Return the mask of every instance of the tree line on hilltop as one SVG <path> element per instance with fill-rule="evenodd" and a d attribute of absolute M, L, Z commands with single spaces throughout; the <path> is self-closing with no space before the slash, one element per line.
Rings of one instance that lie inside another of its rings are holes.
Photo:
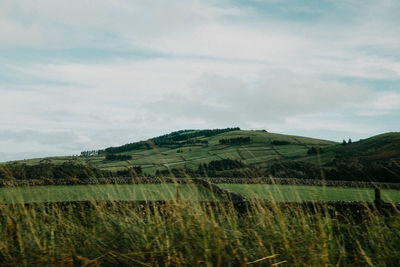
<path fill-rule="evenodd" d="M 177 131 L 164 135 L 158 137 L 152 138 L 147 141 L 143 141 L 131 143 L 116 147 L 110 147 L 105 149 L 104 152 L 112 154 L 113 153 L 119 153 L 139 149 L 151 149 L 155 146 L 161 146 L 170 145 L 175 146 L 187 144 L 208 144 L 208 140 L 201 140 L 197 139 L 193 140 L 193 138 L 204 137 L 209 137 L 226 132 L 240 130 L 239 126 L 232 128 L 217 129 L 197 130 L 185 130 Z"/>
<path fill-rule="evenodd" d="M 250 137 L 237 137 L 235 138 L 220 139 L 219 142 L 221 144 L 244 144 L 252 142 Z"/>
<path fill-rule="evenodd" d="M 132 160 L 132 156 L 130 155 L 121 155 L 111 154 L 107 154 L 105 157 L 106 160 L 113 161 L 117 161 Z"/>

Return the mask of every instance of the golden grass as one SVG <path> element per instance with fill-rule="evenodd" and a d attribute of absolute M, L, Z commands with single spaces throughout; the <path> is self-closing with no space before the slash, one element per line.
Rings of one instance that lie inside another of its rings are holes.
<path fill-rule="evenodd" d="M 251 201 L 251 210 L 239 214 L 232 203 L 218 203 L 213 206 L 198 202 L 176 200 L 157 206 L 150 203 L 139 206 L 119 203 L 94 203 L 88 206 L 80 205 L 59 206 L 52 204 L 18 205 L 0 205 L 0 265 L 42 265 L 70 266 L 74 265 L 95 266 L 257 266 L 362 266 L 370 265 L 395 266 L 400 260 L 400 217 L 396 215 L 385 217 L 372 210 L 357 223 L 353 219 L 327 215 L 322 212 L 311 214 L 298 207 L 281 208 L 277 203 L 272 202 L 267 205 L 256 201 Z"/>

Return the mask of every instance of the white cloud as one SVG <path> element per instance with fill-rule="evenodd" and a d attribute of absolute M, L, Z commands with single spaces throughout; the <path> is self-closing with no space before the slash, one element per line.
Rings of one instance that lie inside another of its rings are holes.
<path fill-rule="evenodd" d="M 163 35 L 189 28 L 206 20 L 212 20 L 215 14 L 226 14 L 230 11 L 208 5 L 205 1 L 190 0 L 186 1 L 162 1 L 157 0 L 149 1 L 116 0 L 110 1 L 77 0 L 65 1 L 40 0 L 36 1 L 22 0 L 18 1 L 6 0 L 0 2 L 0 31 L 2 35 L 0 45 L 14 45 L 22 46 L 26 45 L 58 47 L 73 47 L 79 45 L 104 46 L 124 46 L 126 42 L 138 40 L 156 35 Z"/>
<path fill-rule="evenodd" d="M 309 116 L 295 116 L 286 119 L 284 125 L 279 127 L 283 130 L 293 130 L 293 129 L 310 131 L 311 130 L 326 130 L 331 131 L 344 132 L 367 135 L 375 133 L 380 131 L 381 129 L 379 126 L 366 123 L 358 122 L 352 122 L 344 121 L 343 118 L 329 118 Z"/>
<path fill-rule="evenodd" d="M 367 86 L 363 83 L 347 83 L 346 78 L 385 80 L 398 80 L 400 76 L 400 33 L 397 13 L 399 1 L 358 1 L 350 3 L 332 2 L 333 11 L 310 7 L 297 7 L 290 3 L 292 8 L 310 15 L 317 13 L 321 16 L 312 22 L 282 17 L 277 14 L 270 16 L 251 6 L 239 7 L 228 1 L 136 1 L 120 0 L 94 1 L 6 0 L 0 2 L 0 48 L 33 49 L 99 48 L 109 51 L 120 51 L 119 57 L 106 60 L 99 54 L 95 63 L 61 57 L 50 64 L 43 64 L 40 58 L 16 62 L 1 58 L 0 73 L 0 121 L 3 131 L 20 136 L 24 133 L 31 133 L 33 151 L 71 151 L 80 146 L 84 149 L 99 148 L 148 137 L 182 128 L 206 128 L 232 126 L 271 128 L 284 131 L 295 130 L 370 133 L 387 129 L 372 119 L 397 112 L 400 108 L 399 91 L 395 88 Z M 3 153 L 20 142 L 4 134 L 0 149 Z M 134 55 L 144 51 L 162 56 L 141 56 L 122 59 L 125 51 Z M 42 142 L 48 138 L 64 144 L 64 150 Z M 354 123 L 354 117 L 368 117 L 371 121 Z M 1 82 L 5 74 L 10 81 Z"/>
<path fill-rule="evenodd" d="M 391 110 L 399 110 L 400 112 L 400 92 L 396 92 L 392 91 L 392 92 L 381 93 L 377 94 L 377 96 L 372 104 L 373 108 L 381 111 L 382 110 L 390 111 Z"/>
<path fill-rule="evenodd" d="M 193 29 L 189 32 L 173 34 L 166 36 L 162 36 L 140 42 L 141 47 L 149 47 L 155 50 L 174 55 L 190 55 L 228 59 L 260 61 L 276 63 L 286 62 L 302 51 L 304 41 L 300 38 L 293 36 L 274 30 L 263 30 L 233 25 L 226 25 L 213 23 L 199 27 Z"/>
<path fill-rule="evenodd" d="M 85 132 L 85 127 L 99 129 L 124 125 L 135 128 L 171 128 L 194 127 L 198 125 L 246 125 L 284 121 L 286 118 L 298 115 L 348 112 L 353 113 L 374 109 L 380 111 L 384 105 L 388 106 L 387 101 L 392 100 L 391 108 L 397 104 L 392 92 L 380 94 L 380 98 L 376 98 L 376 93 L 365 87 L 350 85 L 333 80 L 320 79 L 316 76 L 297 74 L 286 70 L 272 71 L 263 65 L 256 63 L 241 63 L 234 66 L 226 61 L 175 59 L 156 59 L 137 62 L 121 61 L 101 65 L 89 64 L 39 65 L 19 69 L 23 75 L 58 81 L 62 84 L 70 82 L 74 85 L 51 85 L 42 84 L 25 91 L 2 90 L 0 119 L 13 127 L 27 128 L 44 127 L 60 129 L 78 129 Z"/>

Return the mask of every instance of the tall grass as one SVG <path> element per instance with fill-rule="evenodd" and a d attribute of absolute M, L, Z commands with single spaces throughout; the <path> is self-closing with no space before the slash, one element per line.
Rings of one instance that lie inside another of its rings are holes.
<path fill-rule="evenodd" d="M 233 204 L 222 202 L 212 205 L 196 201 L 173 200 L 165 204 L 156 206 L 150 203 L 142 205 L 131 205 L 114 202 L 106 204 L 98 202 L 88 206 L 78 204 L 63 206 L 55 204 L 5 205 L 0 206 L 0 265 L 61 265 L 110 266 L 119 265 L 133 266 L 278 266 L 396 266 L 400 261 L 400 217 L 396 215 L 385 217 L 370 209 L 361 222 L 345 217 L 328 215 L 322 211 L 311 214 L 298 207 L 281 207 L 274 202 L 267 204 L 255 200 L 251 202 L 251 208 L 246 212 L 238 213 Z"/>

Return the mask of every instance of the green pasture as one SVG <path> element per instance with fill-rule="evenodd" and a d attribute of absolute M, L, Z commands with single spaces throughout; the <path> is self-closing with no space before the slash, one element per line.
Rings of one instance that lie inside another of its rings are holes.
<path fill-rule="evenodd" d="M 211 200 L 215 199 L 210 191 L 200 186 L 185 184 L 180 185 L 172 184 L 124 184 L 122 185 L 71 185 L 18 187 L 0 188 L 0 204 L 21 203 L 44 202 L 79 201 L 111 200 L 122 201 L 162 200 L 171 200 L 179 198 L 185 200 Z"/>
<path fill-rule="evenodd" d="M 354 188 L 332 187 L 293 185 L 281 185 L 259 184 L 219 184 L 220 187 L 233 192 L 241 194 L 251 199 L 261 199 L 292 202 L 307 201 L 374 201 L 374 190 L 365 188 Z M 381 195 L 383 200 L 389 202 L 400 202 L 400 191 L 396 190 L 381 190 Z"/>
<path fill-rule="evenodd" d="M 173 200 L 178 198 L 185 200 L 214 200 L 216 199 L 212 192 L 202 186 L 186 184 L 179 185 L 173 184 L 125 184 L 121 185 L 82 185 L 50 186 L 14 187 L 0 188 L 0 204 L 19 203 L 44 202 L 81 201 L 109 200 L 126 201 L 157 200 Z M 311 186 L 293 185 L 242 184 L 219 184 L 220 187 L 243 195 L 250 199 L 261 199 L 290 202 L 311 201 L 374 201 L 374 189 Z M 381 194 L 384 201 L 389 202 L 400 202 L 400 191 L 394 190 L 382 190 Z"/>

